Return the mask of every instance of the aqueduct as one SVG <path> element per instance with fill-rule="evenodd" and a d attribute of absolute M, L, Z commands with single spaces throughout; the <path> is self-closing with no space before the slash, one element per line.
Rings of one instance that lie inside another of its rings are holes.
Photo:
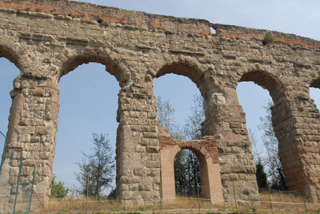
<path fill-rule="evenodd" d="M 8 59 L 18 67 L 21 73 L 13 82 L 14 90 L 10 93 L 12 100 L 7 137 L 16 146 L 21 148 L 26 159 L 37 166 L 34 188 L 43 202 L 48 202 L 52 177 L 52 167 L 55 150 L 59 108 L 59 79 L 83 63 L 96 62 L 105 65 L 108 72 L 116 77 L 121 88 L 119 93 L 117 118 L 118 122 L 116 158 L 117 162 L 117 189 L 120 199 L 137 203 L 157 203 L 161 197 L 169 198 L 171 193 L 161 187 L 160 180 L 171 179 L 170 167 L 160 167 L 160 163 L 165 160 L 166 152 L 176 152 L 182 148 L 190 148 L 197 152 L 208 180 L 203 182 L 209 185 L 207 195 L 213 202 L 232 199 L 231 190 L 233 182 L 239 199 L 248 199 L 259 200 L 252 152 L 243 109 L 239 104 L 236 92 L 237 84 L 242 81 L 252 81 L 268 90 L 274 102 L 272 112 L 274 129 L 279 142 L 279 152 L 285 175 L 286 183 L 290 190 L 298 190 L 301 184 L 307 196 L 317 203 L 320 197 L 320 157 L 319 153 L 320 135 L 320 114 L 309 94 L 309 87 L 320 87 L 320 41 L 282 33 L 225 25 L 213 24 L 205 20 L 178 18 L 138 12 L 130 12 L 120 9 L 64 0 L 0 0 L 0 56 Z M 153 94 L 153 79 L 168 73 L 173 73 L 186 76 L 197 85 L 205 101 L 205 119 L 203 126 L 204 140 L 195 142 L 173 142 L 160 133 L 157 119 L 156 100 Z M 17 175 L 14 162 L 7 158 L 2 167 L 13 177 Z M 2 200 L 10 201 L 10 194 L 15 193 L 15 189 L 1 190 Z M 268 33 L 274 38 L 274 44 L 262 42 Z M 161 170 L 169 176 L 161 178 Z M 210 28 L 214 28 L 217 34 L 211 34 Z M 30 176 L 26 170 L 23 176 Z M 8 177 L 8 182 L 13 180 Z"/>

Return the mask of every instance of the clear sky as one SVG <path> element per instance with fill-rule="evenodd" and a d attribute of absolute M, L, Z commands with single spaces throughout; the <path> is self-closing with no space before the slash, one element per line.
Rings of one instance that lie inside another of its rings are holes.
<path fill-rule="evenodd" d="M 69 74 L 62 77 L 59 84 L 61 90 L 59 124 L 57 139 L 56 153 L 54 161 L 54 173 L 59 181 L 63 181 L 69 187 L 78 186 L 73 174 L 78 169 L 74 162 L 81 162 L 81 152 L 89 153 L 92 146 L 92 132 L 108 134 L 111 142 L 115 147 L 116 130 L 118 125 L 116 120 L 119 86 L 115 78 L 108 73 L 103 65 L 92 63 L 80 66 Z M 83 0 L 86 2 L 132 10 L 173 16 L 206 19 L 213 23 L 217 23 L 272 30 L 294 34 L 320 40 L 320 15 L 319 11 L 320 1 L 316 0 L 270 0 L 266 1 L 248 0 L 168 0 L 116 0 L 112 1 L 100 0 Z M 182 126 L 190 113 L 190 108 L 193 94 L 200 93 L 195 85 L 186 77 L 169 74 L 155 80 L 154 89 L 154 94 L 170 100 L 176 111 L 175 117 L 178 123 Z M 266 105 L 270 97 L 267 91 L 252 83 L 240 83 L 237 89 L 239 100 L 247 115 L 247 126 L 256 132 L 258 140 L 262 141 L 257 126 L 260 122 L 259 117 L 264 115 L 265 111 L 261 107 Z M 6 59 L 0 58 L 0 71 L 1 75 L 0 82 L 0 130 L 6 134 L 7 129 L 9 110 L 12 102 L 8 92 L 13 89 L 12 82 L 19 74 L 19 70 Z M 320 100 L 318 90 L 311 90 L 311 97 L 316 100 Z"/>

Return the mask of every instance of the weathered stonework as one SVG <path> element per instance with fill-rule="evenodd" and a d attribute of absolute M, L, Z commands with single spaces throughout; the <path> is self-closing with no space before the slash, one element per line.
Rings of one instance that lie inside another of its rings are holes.
<path fill-rule="evenodd" d="M 320 87 L 320 42 L 310 39 L 282 33 L 232 26 L 213 24 L 205 20 L 179 18 L 150 14 L 63 0 L 14 0 L 10 1 L 0 0 L 0 56 L 9 59 L 20 69 L 21 73 L 14 81 L 14 90 L 10 93 L 13 100 L 9 121 L 8 139 L 16 146 L 23 148 L 23 154 L 29 162 L 37 166 L 36 176 L 34 188 L 44 203 L 48 202 L 52 177 L 52 166 L 55 150 L 59 105 L 59 79 L 83 63 L 97 62 L 105 65 L 108 72 L 115 76 L 121 86 L 117 119 L 119 121 L 116 156 L 117 162 L 117 189 L 120 199 L 128 203 L 158 203 L 160 199 L 160 149 L 156 102 L 153 92 L 153 79 L 169 73 L 173 73 L 189 77 L 198 87 L 205 101 L 205 113 L 206 119 L 203 125 L 203 135 L 214 137 L 218 150 L 223 195 L 225 200 L 233 200 L 233 183 L 238 199 L 258 199 L 254 162 L 243 110 L 238 101 L 236 90 L 239 81 L 253 81 L 269 91 L 275 105 L 272 111 L 274 129 L 279 142 L 279 150 L 289 190 L 298 190 L 301 184 L 307 196 L 317 202 L 320 196 L 320 161 L 319 150 L 320 114 L 309 94 L 309 87 Z M 274 45 L 263 45 L 262 41 L 266 34 L 271 34 L 275 39 Z M 7 171 L 15 167 L 9 157 L 5 162 L 4 167 Z M 216 29 L 216 34 L 210 34 L 210 28 Z M 11 201 L 9 191 L 7 201 Z"/>

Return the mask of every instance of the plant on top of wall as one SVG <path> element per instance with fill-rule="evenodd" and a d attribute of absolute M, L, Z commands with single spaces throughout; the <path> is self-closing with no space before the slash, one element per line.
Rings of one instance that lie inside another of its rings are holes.
<path fill-rule="evenodd" d="M 267 34 L 262 42 L 263 42 L 263 45 L 265 45 L 269 43 L 271 43 L 273 46 L 274 42 L 274 37 L 273 37 L 269 34 Z"/>

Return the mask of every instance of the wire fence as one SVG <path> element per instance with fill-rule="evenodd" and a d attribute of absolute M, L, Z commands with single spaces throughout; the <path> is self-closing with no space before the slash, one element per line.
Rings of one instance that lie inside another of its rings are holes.
<path fill-rule="evenodd" d="M 40 213 L 66 213 L 70 212 L 77 213 L 137 213 L 203 213 L 255 213 L 259 212 L 270 213 L 302 213 L 313 212 L 320 213 L 320 203 L 310 203 L 304 195 L 305 191 L 301 189 L 296 191 L 281 191 L 270 189 L 259 189 L 260 201 L 254 201 L 249 198 L 245 200 L 236 198 L 243 190 L 232 188 L 230 195 L 234 197 L 225 199 L 224 204 L 215 205 L 211 203 L 210 199 L 200 197 L 199 190 L 195 191 L 197 194 L 193 196 L 179 195 L 175 199 L 163 201 L 162 200 L 148 201 L 146 205 L 139 205 L 142 200 L 119 201 L 121 200 L 98 200 L 95 198 L 85 198 L 78 196 L 72 195 L 63 200 L 59 200 L 51 199 L 45 208 L 34 189 L 36 166 L 27 161 L 23 155 L 22 148 L 16 147 L 12 145 L 0 130 L 0 152 L 1 156 L 0 163 L 0 213 L 28 213 L 31 211 L 36 211 Z"/>
<path fill-rule="evenodd" d="M 0 169 L 0 213 L 25 213 L 30 212 L 31 207 L 31 203 L 33 196 L 33 187 L 35 178 L 36 166 L 27 161 L 22 155 L 22 148 L 14 147 L 4 134 L 0 130 L 0 152 L 1 156 Z"/>
<path fill-rule="evenodd" d="M 166 200 L 166 202 L 160 201 L 151 202 L 147 205 L 139 205 L 140 200 L 131 200 L 124 203 L 118 200 L 101 200 L 99 201 L 95 198 L 82 198 L 79 196 L 74 196 L 61 200 L 51 199 L 46 210 L 51 213 L 96 213 L 149 213 L 204 213 L 208 214 L 213 213 L 319 213 L 320 209 L 320 203 L 311 203 L 307 201 L 302 191 L 281 191 L 269 189 L 259 189 L 260 201 L 253 201 L 249 198 L 246 200 L 241 200 L 237 199 L 237 192 L 235 192 L 234 197 L 224 201 L 224 204 L 212 204 L 210 199 L 203 198 L 196 196 L 187 196 L 177 195 L 177 197 L 171 201 Z"/>

